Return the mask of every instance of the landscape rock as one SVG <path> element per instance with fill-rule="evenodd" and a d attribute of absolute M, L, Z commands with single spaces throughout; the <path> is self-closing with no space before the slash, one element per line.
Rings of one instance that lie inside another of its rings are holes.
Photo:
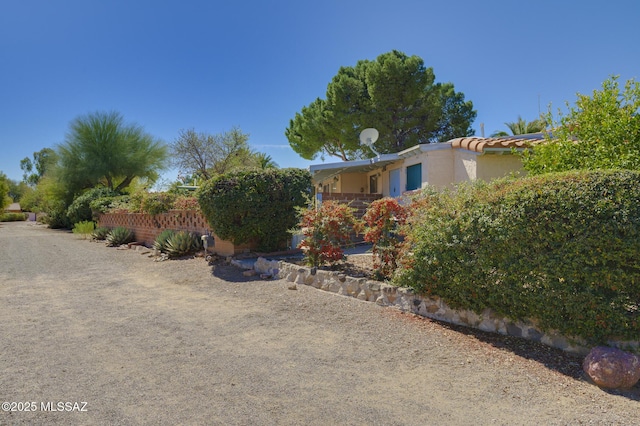
<path fill-rule="evenodd" d="M 616 389 L 624 389 L 633 387 L 640 379 L 640 358 L 634 354 L 615 348 L 600 346 L 592 349 L 583 362 L 583 369 L 595 384 L 603 388 Z"/>

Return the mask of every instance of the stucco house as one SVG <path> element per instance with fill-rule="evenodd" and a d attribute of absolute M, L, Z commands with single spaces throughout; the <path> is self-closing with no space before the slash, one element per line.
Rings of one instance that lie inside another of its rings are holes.
<path fill-rule="evenodd" d="M 18 213 L 22 212 L 21 207 L 19 203 L 11 203 L 10 205 L 5 208 L 5 211 L 9 213 Z"/>
<path fill-rule="evenodd" d="M 365 204 L 385 196 L 398 197 L 408 192 L 420 189 L 428 185 L 438 188 L 451 188 L 457 183 L 479 179 L 487 181 L 521 171 L 523 167 L 520 157 L 514 154 L 512 150 L 521 151 L 531 144 L 543 140 L 543 134 L 536 134 L 495 138 L 467 137 L 454 139 L 444 143 L 426 144 L 418 145 L 394 154 L 383 154 L 375 158 L 327 164 L 320 164 L 309 166 L 318 200 L 362 201 Z"/>

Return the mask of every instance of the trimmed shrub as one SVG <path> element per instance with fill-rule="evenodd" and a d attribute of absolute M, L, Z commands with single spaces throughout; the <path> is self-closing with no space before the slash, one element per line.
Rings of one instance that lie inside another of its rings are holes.
<path fill-rule="evenodd" d="M 402 269 L 395 280 L 397 284 L 411 286 L 420 292 L 441 296 L 451 307 L 471 309 L 479 314 L 487 307 L 513 320 L 531 320 L 544 330 L 556 330 L 566 336 L 578 337 L 593 345 L 610 339 L 636 339 L 640 332 L 640 173 L 629 171 L 584 171 L 544 175 L 516 180 L 501 180 L 493 183 L 462 186 L 455 192 L 425 193 L 413 208 L 407 231 L 410 247 Z"/>
<path fill-rule="evenodd" d="M 354 215 L 355 209 L 346 204 L 333 201 L 324 201 L 319 208 L 312 207 L 302 211 L 302 215 L 299 226 L 305 238 L 298 247 L 303 251 L 307 263 L 312 266 L 319 266 L 325 263 L 334 264 L 344 258 L 343 247 L 352 244 L 351 234 L 360 232 L 361 223 Z"/>
<path fill-rule="evenodd" d="M 157 236 L 154 242 L 153 248 L 161 252 L 166 253 L 167 242 L 175 233 L 175 231 L 169 229 L 165 229 Z"/>
<path fill-rule="evenodd" d="M 84 239 L 86 239 L 88 235 L 92 234 L 95 228 L 95 223 L 92 221 L 83 221 L 75 224 L 72 230 L 73 233 L 81 235 Z"/>
<path fill-rule="evenodd" d="M 186 255 L 202 249 L 202 242 L 198 235 L 185 231 L 179 231 L 169 237 L 166 242 L 166 253 L 171 257 L 178 257 Z"/>
<path fill-rule="evenodd" d="M 76 223 L 84 221 L 90 221 L 94 219 L 91 204 L 92 201 L 105 197 L 111 197 L 117 195 L 117 193 L 110 189 L 105 187 L 95 187 L 74 198 L 73 202 L 68 206 L 66 213 L 70 223 Z"/>
<path fill-rule="evenodd" d="M 0 222 L 8 222 L 21 221 L 25 221 L 27 217 L 28 216 L 24 213 L 2 213 L 4 214 L 0 214 Z"/>
<path fill-rule="evenodd" d="M 100 240 L 105 240 L 111 230 L 107 227 L 96 227 L 92 233 L 91 235 L 93 239 Z"/>
<path fill-rule="evenodd" d="M 112 247 L 115 246 L 119 246 L 134 241 L 134 234 L 128 229 L 124 227 L 117 227 L 110 230 L 110 231 L 106 238 L 107 245 Z"/>
<path fill-rule="evenodd" d="M 225 240 L 229 240 L 236 244 L 241 244 L 256 241 L 260 250 L 271 251 L 286 248 L 289 235 L 288 230 L 295 226 L 298 220 L 296 207 L 306 206 L 311 189 L 311 176 L 307 170 L 291 168 L 243 171 L 226 174 L 205 182 L 196 195 L 202 211 L 216 235 Z"/>

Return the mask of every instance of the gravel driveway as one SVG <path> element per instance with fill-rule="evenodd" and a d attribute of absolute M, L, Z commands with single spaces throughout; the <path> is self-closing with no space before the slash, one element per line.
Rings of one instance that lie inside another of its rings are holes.
<path fill-rule="evenodd" d="M 290 291 L 286 281 L 262 281 L 243 277 L 238 270 L 223 265 L 213 268 L 201 259 L 155 262 L 141 254 L 79 239 L 76 235 L 25 222 L 0 224 L 0 402 L 14 402 L 15 411 L 0 411 L 0 424 L 124 424 L 298 424 L 303 425 L 364 424 L 397 425 L 492 424 L 640 424 L 639 387 L 622 393 L 606 392 L 587 382 L 579 372 L 579 361 L 552 351 L 567 368 L 547 367 L 530 354 L 541 348 L 522 342 L 518 352 L 502 340 L 456 329 L 364 302 L 302 286 Z"/>

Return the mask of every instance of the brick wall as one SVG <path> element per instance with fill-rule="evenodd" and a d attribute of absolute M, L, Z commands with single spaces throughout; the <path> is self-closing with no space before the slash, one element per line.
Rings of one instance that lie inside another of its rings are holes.
<path fill-rule="evenodd" d="M 151 247 L 157 236 L 165 229 L 190 231 L 202 235 L 209 234 L 214 237 L 214 246 L 211 250 L 218 254 L 226 256 L 237 254 L 256 247 L 252 244 L 235 245 L 231 242 L 221 239 L 211 232 L 210 226 L 201 212 L 192 210 L 171 210 L 171 211 L 153 216 L 148 214 L 138 213 L 112 213 L 99 215 L 98 226 L 112 228 L 122 226 L 133 231 L 136 241 Z"/>
<path fill-rule="evenodd" d="M 364 215 L 369 204 L 374 201 L 382 198 L 382 194 L 347 193 L 330 193 L 322 192 L 322 200 L 325 201 L 333 200 L 342 203 L 347 203 L 351 202 L 351 207 L 356 209 L 355 216 L 361 219 Z"/>

